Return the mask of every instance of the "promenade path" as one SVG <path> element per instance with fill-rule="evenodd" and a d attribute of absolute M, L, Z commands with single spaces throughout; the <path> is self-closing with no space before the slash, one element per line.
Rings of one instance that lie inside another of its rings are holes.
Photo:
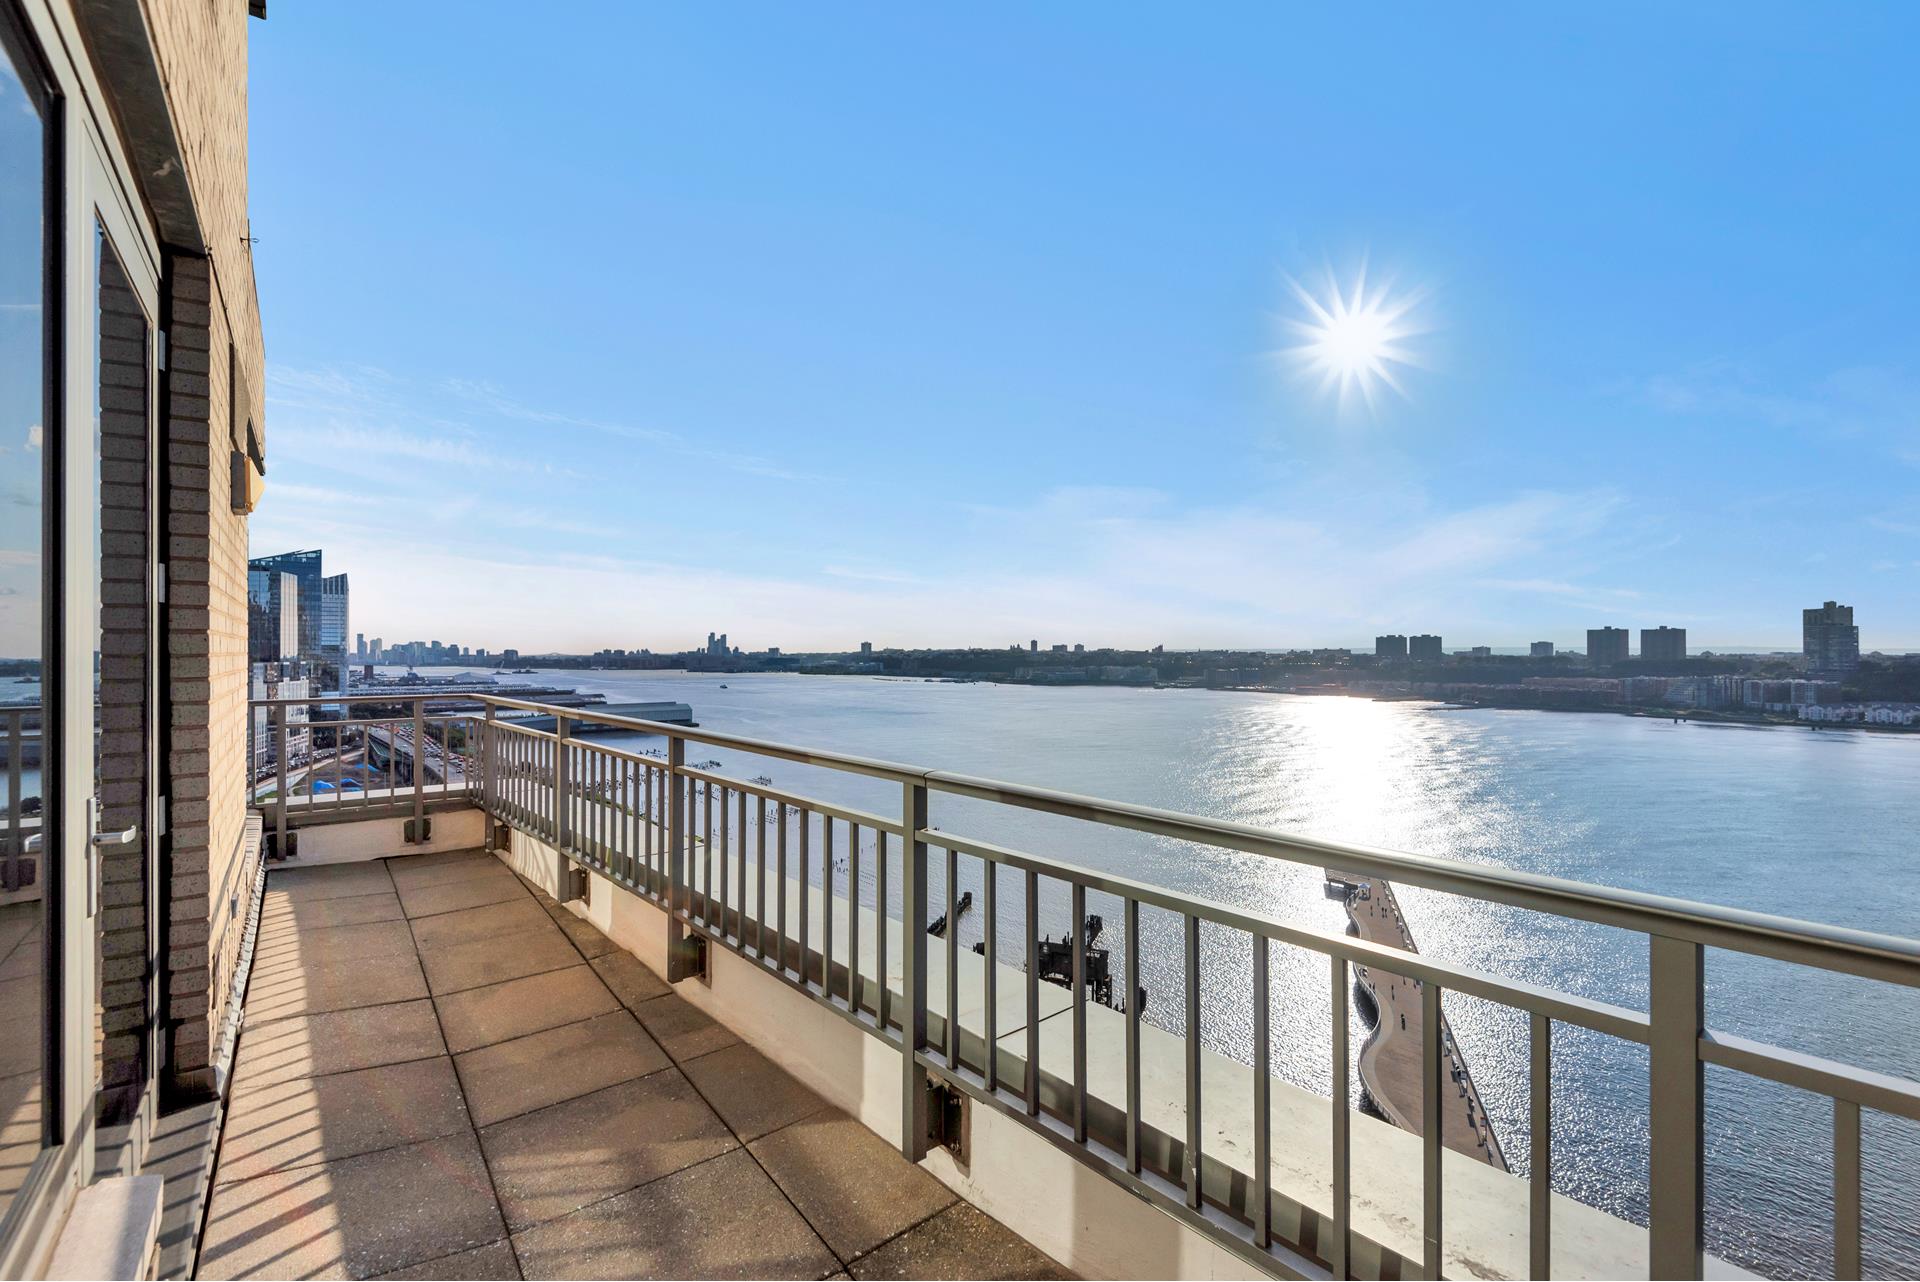
<path fill-rule="evenodd" d="M 1379 1012 L 1378 1023 L 1361 1050 L 1358 1069 L 1369 1096 L 1391 1122 L 1414 1134 L 1422 1133 L 1422 1074 L 1424 1015 L 1419 981 L 1364 966 L 1354 967 L 1356 979 L 1373 996 Z M 1443 1071 L 1442 1138 L 1447 1147 L 1504 1171 L 1509 1168 L 1459 1047 L 1443 1013 L 1440 1049 L 1447 1062 Z M 1328 881 L 1346 887 L 1346 909 L 1360 939 L 1409 952 L 1419 952 L 1390 883 L 1328 869 Z"/>

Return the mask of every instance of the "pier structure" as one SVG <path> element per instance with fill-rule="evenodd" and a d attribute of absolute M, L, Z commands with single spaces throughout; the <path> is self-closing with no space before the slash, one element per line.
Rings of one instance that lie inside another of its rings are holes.
<path fill-rule="evenodd" d="M 1359 1052 L 1359 1075 L 1367 1095 L 1388 1121 L 1416 1135 L 1422 1132 L 1423 1003 L 1420 981 L 1362 965 L 1354 966 L 1355 982 L 1374 1007 L 1374 1028 Z M 1506 1172 L 1508 1166 L 1493 1125 L 1480 1098 L 1462 1050 L 1443 1013 L 1440 1041 L 1449 1098 L 1441 1102 L 1442 1142 L 1451 1149 Z M 1330 892 L 1343 896 L 1352 933 L 1372 943 L 1415 953 L 1419 951 L 1390 883 L 1384 879 L 1360 877 L 1327 868 Z"/>

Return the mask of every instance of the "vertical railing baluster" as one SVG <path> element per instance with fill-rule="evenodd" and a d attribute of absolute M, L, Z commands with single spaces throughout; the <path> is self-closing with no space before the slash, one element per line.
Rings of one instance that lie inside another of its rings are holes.
<path fill-rule="evenodd" d="M 1073 1090 L 1072 1119 L 1075 1143 L 1085 1144 L 1088 1136 L 1087 1099 L 1086 941 L 1085 937 L 1086 905 L 1084 885 L 1075 880 L 1070 887 L 1072 998 L 1072 1068 Z"/>
<path fill-rule="evenodd" d="M 1254 1225 L 1256 1245 L 1263 1249 L 1271 1247 L 1271 1139 L 1269 1013 L 1269 941 L 1263 934 L 1253 936 L 1254 1137 Z"/>
<path fill-rule="evenodd" d="M 554 805 L 556 846 L 565 853 L 571 847 L 573 836 L 573 818 L 570 797 L 574 767 L 569 739 L 571 720 L 564 715 L 556 718 L 556 738 L 552 746 L 555 754 L 554 779 Z"/>
<path fill-rule="evenodd" d="M 1441 1053 L 1443 1028 L 1440 986 L 1429 978 L 1422 985 L 1422 1075 L 1423 1213 L 1424 1279 L 1438 1279 L 1441 1275 L 1443 1239 L 1442 1136 L 1444 1061 Z"/>
<path fill-rule="evenodd" d="M 1038 1117 L 1040 1113 L 1040 1096 L 1039 1081 L 1040 1015 L 1038 1007 L 1038 913 L 1039 909 L 1038 876 L 1036 871 L 1028 869 L 1025 874 L 1025 980 L 1026 1010 L 1025 1029 L 1026 1057 L 1024 1080 L 1026 1110 L 1029 1116 Z"/>
<path fill-rule="evenodd" d="M 720 821 L 720 837 L 717 851 L 718 879 L 719 938 L 723 940 L 728 937 L 729 891 L 729 856 L 731 852 L 728 803 L 731 796 L 731 789 L 722 787 L 720 791 L 719 811 Z"/>
<path fill-rule="evenodd" d="M 861 899 L 861 833 L 859 824 L 850 823 L 848 850 L 849 869 L 848 884 L 848 994 L 850 1010 L 857 1015 L 863 1009 L 860 982 L 860 951 L 859 947 Z"/>
<path fill-rule="evenodd" d="M 482 806 L 487 815 L 487 845 L 490 851 L 497 846 L 496 828 L 499 808 L 496 797 L 497 769 L 496 755 L 497 735 L 496 727 L 497 709 L 491 702 L 485 708 L 479 748 Z M 364 739 L 366 756 L 371 754 L 371 730 Z"/>
<path fill-rule="evenodd" d="M 280 860 L 288 857 L 288 837 L 287 814 L 289 782 L 288 772 L 289 738 L 286 719 L 287 709 L 283 704 L 275 708 L 276 770 L 276 796 L 275 817 L 276 833 L 275 856 Z M 47 735 L 47 715 L 42 711 L 42 745 L 43 761 L 50 762 L 51 744 Z"/>
<path fill-rule="evenodd" d="M 787 945 L 789 937 L 787 923 L 787 839 L 788 806 L 784 801 L 776 802 L 777 810 L 776 830 L 775 925 L 776 969 L 785 972 L 787 965 Z"/>
<path fill-rule="evenodd" d="M 802 987 L 808 987 L 810 966 L 809 957 L 811 897 L 810 892 L 810 851 L 811 813 L 804 808 L 799 811 L 798 870 L 798 946 L 797 969 Z"/>
<path fill-rule="evenodd" d="M 983 857 L 984 965 L 983 974 L 984 998 L 983 1067 L 986 1090 L 996 1092 L 998 1087 L 997 1039 L 997 876 L 998 864 L 992 859 Z"/>
<path fill-rule="evenodd" d="M 645 866 L 649 894 L 656 893 L 657 887 L 655 852 L 656 842 L 654 800 L 654 769 L 648 764 L 641 766 L 645 820 L 643 827 L 643 861 Z"/>
<path fill-rule="evenodd" d="M 945 873 L 947 909 L 946 913 L 945 954 L 946 975 L 944 1013 L 946 1024 L 946 1061 L 950 1069 L 958 1070 L 961 1065 L 961 1045 L 959 1009 L 957 902 L 958 851 L 949 846 L 946 851 Z"/>
<path fill-rule="evenodd" d="M 1836 1098 L 1834 1102 L 1833 1137 L 1834 1277 L 1839 1280 L 1859 1280 L 1862 1276 L 1861 1111 L 1858 1103 Z"/>
<path fill-rule="evenodd" d="M 425 815 L 424 794 L 425 756 L 424 701 L 416 698 L 412 703 L 412 776 L 413 840 L 417 843 L 424 840 L 424 825 Z M 310 751 L 312 741 L 309 730 Z"/>
<path fill-rule="evenodd" d="M 703 804 L 705 828 L 705 847 L 702 860 L 702 886 L 703 920 L 710 926 L 713 920 L 714 866 L 714 852 L 713 783 L 704 780 L 701 785 L 703 792 Z M 722 818 L 724 822 L 724 801 L 721 808 Z"/>
<path fill-rule="evenodd" d="M 883 829 L 876 831 L 876 957 L 875 976 L 878 986 L 876 1012 L 879 1030 L 884 1034 L 888 1027 L 891 1004 L 891 991 L 888 962 L 889 900 L 889 868 L 888 833 Z"/>
<path fill-rule="evenodd" d="M 902 878 L 903 901 L 902 952 L 905 1009 L 902 1044 L 902 1151 L 909 1161 L 917 1162 L 925 1156 L 927 1135 L 927 1074 L 920 1057 L 927 1043 L 927 846 L 922 835 L 928 824 L 928 791 L 924 782 L 903 782 L 902 821 L 904 836 Z"/>
<path fill-rule="evenodd" d="M 746 944 L 747 866 L 748 837 L 747 810 L 748 794 L 742 789 L 736 792 L 737 824 L 735 859 L 736 876 L 734 892 L 739 901 L 735 913 L 736 932 L 735 937 L 736 945 L 743 950 Z"/>
<path fill-rule="evenodd" d="M 821 870 L 822 892 L 820 899 L 822 915 L 821 948 L 822 961 L 821 982 L 821 996 L 828 1004 L 832 1004 L 832 972 L 835 898 L 834 891 L 834 862 L 833 815 L 822 814 L 822 846 Z"/>
<path fill-rule="evenodd" d="M 1530 1278 L 1549 1279 L 1551 1271 L 1551 1173 L 1552 1169 L 1551 1104 L 1551 1020 L 1544 1014 L 1532 1013 L 1530 1017 L 1530 1177 L 1529 1242 Z"/>
<path fill-rule="evenodd" d="M 1331 1162 L 1333 1217 L 1332 1240 L 1327 1254 L 1333 1279 L 1343 1282 L 1349 1274 L 1351 1149 L 1350 1144 L 1350 1067 L 1348 965 L 1345 958 L 1334 954 L 1331 958 L 1332 1061 L 1332 1147 Z"/>
<path fill-rule="evenodd" d="M 1142 1162 L 1141 1073 L 1140 1027 L 1141 1015 L 1139 999 L 1140 905 L 1138 900 L 1127 898 L 1123 907 L 1125 946 L 1124 975 L 1125 987 L 1125 1100 L 1127 1117 L 1126 1154 L 1128 1173 L 1140 1175 Z"/>
<path fill-rule="evenodd" d="M 24 711 L 12 711 L 7 714 L 8 754 L 8 824 L 6 844 L 6 876 L 0 880 L 0 888 L 10 891 L 20 889 L 24 883 L 25 871 L 22 862 L 24 850 L 24 835 L 22 831 L 22 757 L 25 750 Z M 259 766 L 257 757 L 250 756 L 248 804 L 252 805 L 256 795 Z M 45 726 L 45 712 L 40 715 Z M 251 728 L 254 719 L 250 716 L 249 723 Z"/>
<path fill-rule="evenodd" d="M 1697 1053 L 1704 1026 L 1703 949 L 1698 943 L 1653 934 L 1650 938 L 1649 1070 L 1650 1096 L 1649 1158 L 1650 1272 L 1653 1278 L 1693 1278 L 1701 1276 L 1704 1173 L 1704 1064 Z"/>
<path fill-rule="evenodd" d="M 768 923 L 767 904 L 767 799 L 762 796 L 757 798 L 758 812 L 757 835 L 755 945 L 756 960 L 764 961 L 766 954 L 766 932 Z"/>
<path fill-rule="evenodd" d="M 1202 1100 L 1200 1016 L 1199 919 L 1191 913 L 1184 917 L 1184 941 L 1186 1016 L 1185 1065 L 1186 1075 L 1186 1140 L 1183 1171 L 1187 1207 L 1198 1210 L 1202 1200 Z"/>
<path fill-rule="evenodd" d="M 685 767 L 685 740 L 676 735 L 668 740 L 668 767 L 663 782 L 667 789 L 668 819 L 667 827 L 668 863 L 667 893 L 669 980 L 677 977 L 686 939 L 685 925 L 680 916 L 681 910 L 690 906 L 683 892 L 686 876 L 685 837 L 690 824 Z"/>

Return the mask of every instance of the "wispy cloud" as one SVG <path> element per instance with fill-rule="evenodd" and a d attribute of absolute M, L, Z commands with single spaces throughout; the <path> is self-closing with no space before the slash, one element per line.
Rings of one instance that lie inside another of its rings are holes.
<path fill-rule="evenodd" d="M 871 583 L 894 584 L 908 584 L 920 582 L 920 576 L 897 570 L 837 565 L 824 566 L 822 573 L 832 578 Z"/>
<path fill-rule="evenodd" d="M 451 378 L 442 383 L 446 390 L 498 416 L 533 423 L 579 428 L 621 439 L 650 444 L 679 455 L 712 463 L 734 470 L 772 479 L 816 481 L 826 479 L 816 474 L 797 470 L 761 456 L 705 448 L 674 431 L 564 413 L 528 405 L 508 396 L 492 382 Z"/>
<path fill-rule="evenodd" d="M 1920 383 L 1902 370 L 1874 365 L 1845 366 L 1810 380 L 1785 384 L 1739 362 L 1717 361 L 1650 377 L 1631 389 L 1635 400 L 1660 412 L 1678 416 L 1711 418 L 1749 427 L 1806 434 L 1821 438 L 1871 440 L 1902 461 L 1920 463 Z"/>

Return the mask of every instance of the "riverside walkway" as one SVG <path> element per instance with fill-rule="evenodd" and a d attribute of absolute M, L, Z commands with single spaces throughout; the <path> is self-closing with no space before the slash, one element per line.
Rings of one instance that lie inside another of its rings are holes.
<path fill-rule="evenodd" d="M 1357 964 L 1354 975 L 1378 1008 L 1375 1026 L 1361 1050 L 1358 1069 L 1367 1094 L 1391 1123 L 1420 1135 L 1422 1111 L 1423 1010 L 1419 982 Z M 1441 1040 L 1449 1098 L 1442 1102 L 1442 1142 L 1449 1148 L 1504 1171 L 1509 1168 L 1462 1053 L 1443 1014 Z M 1409 952 L 1419 952 L 1390 884 L 1385 879 L 1356 877 L 1330 868 L 1326 873 L 1329 883 L 1344 888 L 1347 915 L 1360 939 Z"/>

